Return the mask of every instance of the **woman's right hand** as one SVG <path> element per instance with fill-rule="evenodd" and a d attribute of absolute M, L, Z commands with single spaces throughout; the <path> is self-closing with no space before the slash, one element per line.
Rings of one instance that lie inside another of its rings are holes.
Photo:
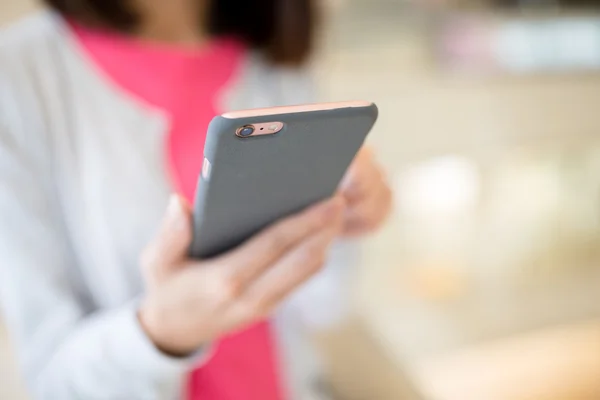
<path fill-rule="evenodd" d="M 139 312 L 139 319 L 144 330 L 157 347 L 167 354 L 182 356 L 190 354 L 224 334 L 241 329 L 268 316 L 286 297 L 321 269 L 325 262 L 329 248 L 342 229 L 344 202 L 340 197 L 330 199 L 296 215 L 278 222 L 239 247 L 214 259 L 199 261 L 187 258 L 187 251 L 192 239 L 192 217 L 190 209 L 181 198 L 173 195 L 161 230 L 143 253 L 141 263 L 147 286 L 147 291 Z"/>

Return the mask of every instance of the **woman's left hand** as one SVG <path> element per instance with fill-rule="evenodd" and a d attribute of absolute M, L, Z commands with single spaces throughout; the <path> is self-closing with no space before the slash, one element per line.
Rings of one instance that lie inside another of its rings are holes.
<path fill-rule="evenodd" d="M 347 237 L 359 237 L 374 232 L 383 225 L 390 213 L 392 202 L 392 192 L 381 169 L 369 148 L 365 147 L 358 154 L 341 184 L 340 189 L 348 204 L 345 215 L 343 235 Z"/>

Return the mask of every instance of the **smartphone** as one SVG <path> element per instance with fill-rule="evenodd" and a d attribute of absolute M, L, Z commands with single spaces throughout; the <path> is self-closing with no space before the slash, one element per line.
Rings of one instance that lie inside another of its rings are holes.
<path fill-rule="evenodd" d="M 319 104 L 230 112 L 214 118 L 209 126 L 205 147 L 203 168 L 198 183 L 194 207 L 194 236 L 190 251 L 191 257 L 203 259 L 211 258 L 236 247 L 266 227 L 280 219 L 291 215 L 334 195 L 343 177 L 377 120 L 378 110 L 375 104 L 362 101 Z"/>

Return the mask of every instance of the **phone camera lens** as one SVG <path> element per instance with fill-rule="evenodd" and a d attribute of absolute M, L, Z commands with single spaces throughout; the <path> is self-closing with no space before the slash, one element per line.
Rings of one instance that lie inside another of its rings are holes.
<path fill-rule="evenodd" d="M 255 130 L 254 126 L 248 125 L 240 128 L 237 133 L 239 137 L 248 137 L 254 134 Z"/>

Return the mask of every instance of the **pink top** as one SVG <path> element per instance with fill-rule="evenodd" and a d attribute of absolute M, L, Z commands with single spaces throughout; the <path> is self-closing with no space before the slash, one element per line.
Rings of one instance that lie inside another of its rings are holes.
<path fill-rule="evenodd" d="M 213 117 L 225 111 L 218 109 L 218 97 L 237 72 L 245 53 L 244 46 L 237 41 L 229 39 L 216 39 L 202 48 L 190 49 L 163 47 L 107 32 L 87 29 L 72 22 L 72 29 L 89 56 L 116 84 L 129 93 L 167 112 L 172 121 L 171 130 L 165 148 L 167 155 L 169 171 L 175 186 L 188 200 L 192 201 L 203 160 L 203 150 L 207 127 Z M 282 400 L 283 396 L 277 374 L 276 356 L 269 322 L 262 322 L 242 332 L 223 339 L 216 346 L 216 353 L 210 361 L 191 374 L 187 391 L 191 400 Z"/>

